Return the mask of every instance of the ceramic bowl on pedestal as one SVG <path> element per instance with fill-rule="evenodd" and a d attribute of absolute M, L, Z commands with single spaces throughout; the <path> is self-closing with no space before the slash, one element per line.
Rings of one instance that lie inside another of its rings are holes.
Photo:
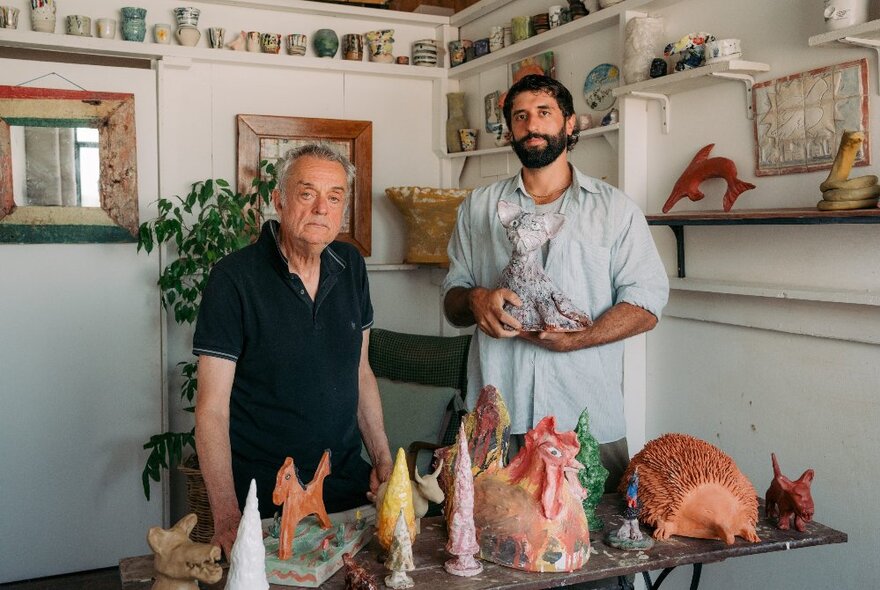
<path fill-rule="evenodd" d="M 455 224 L 457 208 L 471 191 L 467 189 L 444 189 L 424 187 L 407 186 L 385 188 L 386 195 L 403 215 L 407 226 L 407 250 L 404 262 L 413 264 L 426 263 L 448 265 L 447 246 Z"/>

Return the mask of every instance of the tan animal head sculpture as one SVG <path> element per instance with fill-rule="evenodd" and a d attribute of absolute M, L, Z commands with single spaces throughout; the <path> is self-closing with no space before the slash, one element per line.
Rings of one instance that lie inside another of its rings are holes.
<path fill-rule="evenodd" d="M 153 526 L 149 531 L 147 537 L 148 543 L 155 555 L 154 567 L 156 572 L 156 580 L 151 590 L 199 590 L 196 580 L 208 583 L 216 583 L 222 578 L 222 568 L 216 563 L 221 557 L 220 547 L 203 543 L 195 543 L 188 538 L 198 519 L 196 515 L 191 513 L 184 517 L 168 530 Z"/>

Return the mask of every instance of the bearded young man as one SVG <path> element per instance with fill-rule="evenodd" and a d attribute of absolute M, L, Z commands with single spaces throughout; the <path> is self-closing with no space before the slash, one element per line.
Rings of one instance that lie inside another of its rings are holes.
<path fill-rule="evenodd" d="M 621 191 L 597 179 L 586 176 L 568 163 L 567 155 L 577 142 L 572 95 L 562 84 L 546 76 L 530 75 L 517 82 L 509 91 L 502 111 L 512 135 L 512 146 L 524 167 L 516 176 L 475 190 L 459 207 L 456 227 L 448 247 L 450 269 L 443 285 L 445 316 L 456 326 L 478 325 L 469 350 L 467 404 L 472 409 L 481 386 L 492 384 L 501 391 L 511 416 L 511 458 L 523 434 L 547 415 L 555 415 L 560 430 L 573 430 L 583 409 L 589 409 L 591 431 L 600 443 L 600 457 L 609 473 L 605 491 L 614 490 L 628 463 L 622 389 L 624 339 L 654 328 L 668 299 L 668 280 L 641 209 Z M 564 228 L 542 251 L 545 271 L 578 308 L 595 320 L 592 326 L 580 332 L 521 332 L 521 324 L 503 309 L 504 304 L 522 305 L 513 291 L 496 288 L 502 270 L 510 260 L 511 246 L 497 214 L 498 201 L 504 199 L 532 212 L 565 214 Z"/>

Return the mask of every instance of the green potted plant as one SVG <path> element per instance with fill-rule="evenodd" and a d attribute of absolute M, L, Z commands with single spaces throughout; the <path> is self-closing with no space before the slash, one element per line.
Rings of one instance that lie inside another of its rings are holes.
<path fill-rule="evenodd" d="M 156 246 L 173 245 L 178 256 L 162 269 L 158 282 L 164 309 L 171 311 L 177 324 L 191 324 L 196 320 L 202 293 L 212 267 L 223 257 L 255 240 L 260 230 L 259 207 L 269 203 L 271 193 L 276 184 L 274 164 L 262 160 L 260 167 L 263 174 L 252 182 L 251 192 L 244 194 L 233 191 L 227 181 L 219 178 L 195 182 L 185 197 L 160 198 L 157 202 L 158 217 L 139 225 L 138 250 L 144 249 L 149 255 Z M 144 495 L 149 501 L 151 481 L 160 482 L 162 471 L 178 464 L 188 476 L 187 493 L 191 506 L 199 515 L 199 524 L 192 537 L 209 542 L 213 528 L 204 487 L 198 469 L 193 428 L 186 432 L 165 432 L 153 435 L 143 447 L 150 451 L 142 473 Z M 197 385 L 197 359 L 179 362 L 182 379 L 180 395 L 187 405 L 183 410 L 194 413 Z M 190 448 L 194 453 L 184 460 L 183 454 Z"/>

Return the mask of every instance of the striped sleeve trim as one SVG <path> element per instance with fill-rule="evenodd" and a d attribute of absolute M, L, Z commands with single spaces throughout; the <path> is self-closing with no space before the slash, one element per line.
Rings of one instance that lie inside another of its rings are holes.
<path fill-rule="evenodd" d="M 373 326 L 374 322 L 375 321 L 370 321 L 369 323 L 363 326 L 362 325 L 362 330 L 366 330 L 371 328 Z"/>
<path fill-rule="evenodd" d="M 203 355 L 221 358 L 237 362 L 238 356 L 223 352 L 209 349 L 193 348 L 193 354 L 197 356 L 201 356 Z"/>

